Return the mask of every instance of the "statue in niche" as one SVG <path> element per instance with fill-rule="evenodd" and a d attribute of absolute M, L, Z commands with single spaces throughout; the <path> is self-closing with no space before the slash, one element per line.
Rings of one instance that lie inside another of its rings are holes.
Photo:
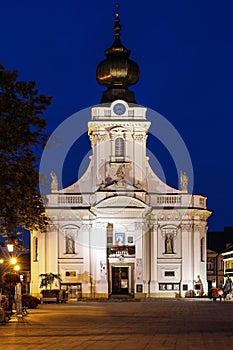
<path fill-rule="evenodd" d="M 173 251 L 173 236 L 170 234 L 166 234 L 165 239 L 165 254 L 171 254 L 175 253 Z"/>
<path fill-rule="evenodd" d="M 184 174 L 181 170 L 180 175 L 180 187 L 181 191 L 187 192 L 188 190 L 188 177 L 186 173 L 184 171 Z"/>
<path fill-rule="evenodd" d="M 69 254 L 73 254 L 75 253 L 75 249 L 74 240 L 72 237 L 68 236 L 66 238 L 66 253 Z"/>
<path fill-rule="evenodd" d="M 118 179 L 118 181 L 120 181 L 124 179 L 125 174 L 123 170 L 123 165 L 120 165 L 118 169 L 117 170 L 116 174 Z"/>
<path fill-rule="evenodd" d="M 53 170 L 50 174 L 51 178 L 52 178 L 51 187 L 51 192 L 56 191 L 58 191 L 58 182 L 57 177 L 54 171 Z"/>

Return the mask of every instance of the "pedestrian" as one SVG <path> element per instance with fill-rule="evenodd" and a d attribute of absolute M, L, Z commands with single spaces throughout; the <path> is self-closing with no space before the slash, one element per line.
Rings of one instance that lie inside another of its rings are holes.
<path fill-rule="evenodd" d="M 62 292 L 61 303 L 66 303 L 66 292 L 63 288 Z"/>

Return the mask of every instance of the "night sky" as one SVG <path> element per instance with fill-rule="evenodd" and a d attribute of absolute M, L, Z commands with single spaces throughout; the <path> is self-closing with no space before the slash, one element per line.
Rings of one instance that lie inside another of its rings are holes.
<path fill-rule="evenodd" d="M 131 50 L 131 58 L 139 64 L 141 73 L 139 83 L 131 88 L 135 93 L 138 103 L 158 112 L 170 121 L 183 139 L 189 151 L 194 171 L 194 193 L 208 196 L 208 208 L 214 212 L 209 221 L 209 230 L 214 231 L 223 230 L 224 226 L 233 226 L 232 210 L 233 184 L 233 163 L 232 159 L 233 137 L 233 0 L 227 0 L 171 0 L 155 1 L 119 0 L 119 9 L 122 28 L 121 37 L 123 44 Z M 74 0 L 62 1 L 0 0 L 1 55 L 0 62 L 8 69 L 18 71 L 20 80 L 35 80 L 40 92 L 53 97 L 52 103 L 44 115 L 48 124 L 47 131 L 50 135 L 58 125 L 75 112 L 99 103 L 104 89 L 96 83 L 95 73 L 97 64 L 105 58 L 104 51 L 113 43 L 113 27 L 115 12 L 115 2 L 110 0 Z M 168 153 L 160 143 L 149 136 L 148 147 L 158 159 L 165 173 L 168 184 L 176 186 L 177 182 Z M 72 149 L 65 163 L 70 171 L 64 170 L 63 186 L 68 185 L 76 180 L 77 168 L 82 156 L 90 146 L 88 138 L 84 135 L 79 153 Z"/>

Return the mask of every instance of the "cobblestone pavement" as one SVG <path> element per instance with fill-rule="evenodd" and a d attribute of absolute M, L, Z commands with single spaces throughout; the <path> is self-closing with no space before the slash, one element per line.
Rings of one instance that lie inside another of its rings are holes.
<path fill-rule="evenodd" d="M 5 325 L 0 325 L 0 349 L 5 350 L 40 350 L 97 349 L 104 350 L 180 350 L 227 350 L 233 347 L 233 302 L 214 302 L 209 300 L 185 299 L 157 299 L 153 301 L 129 302 L 75 302 L 64 304 L 43 304 L 34 310 L 30 310 L 30 314 L 22 319 L 12 318 L 10 322 Z"/>

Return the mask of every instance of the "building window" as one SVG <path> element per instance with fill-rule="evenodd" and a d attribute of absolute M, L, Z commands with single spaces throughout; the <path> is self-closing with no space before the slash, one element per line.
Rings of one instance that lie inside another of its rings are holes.
<path fill-rule="evenodd" d="M 204 238 L 201 238 L 200 243 L 200 254 L 201 260 L 203 263 L 205 256 L 204 257 L 205 248 L 205 244 L 204 246 L 205 243 Z"/>
<path fill-rule="evenodd" d="M 33 261 L 38 261 L 38 237 L 33 237 Z"/>
<path fill-rule="evenodd" d="M 208 271 L 212 271 L 214 269 L 213 264 L 213 262 L 210 258 L 207 262 L 207 269 Z"/>
<path fill-rule="evenodd" d="M 76 271 L 66 271 L 65 274 L 66 277 L 76 277 Z"/>
<path fill-rule="evenodd" d="M 179 291 L 180 289 L 180 284 L 178 283 L 159 283 L 159 290 L 168 291 Z"/>
<path fill-rule="evenodd" d="M 173 271 L 165 271 L 165 275 L 164 273 L 165 277 L 174 277 L 175 276 L 175 272 Z"/>
<path fill-rule="evenodd" d="M 129 236 L 127 240 L 129 244 L 133 244 L 133 237 L 131 236 Z"/>
<path fill-rule="evenodd" d="M 188 291 L 188 284 L 184 284 L 183 283 L 182 288 L 184 291 Z"/>
<path fill-rule="evenodd" d="M 125 151 L 125 143 L 123 138 L 119 137 L 115 140 L 115 156 L 118 157 L 124 157 Z"/>
<path fill-rule="evenodd" d="M 112 244 L 113 242 L 113 225 L 112 223 L 108 223 L 107 228 L 107 244 Z"/>

